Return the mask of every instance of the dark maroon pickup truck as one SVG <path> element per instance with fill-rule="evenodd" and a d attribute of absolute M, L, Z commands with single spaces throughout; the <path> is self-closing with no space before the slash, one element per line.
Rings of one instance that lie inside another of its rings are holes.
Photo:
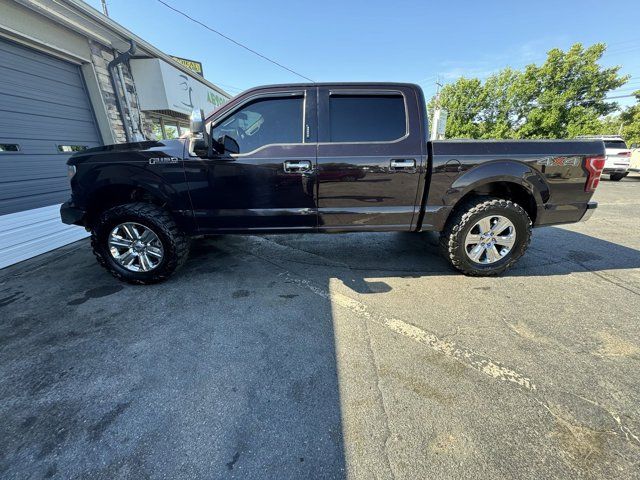
<path fill-rule="evenodd" d="M 75 154 L 68 162 L 73 197 L 60 209 L 63 222 L 84 226 L 92 232 L 92 244 L 99 262 L 118 278 L 135 283 L 153 283 L 167 278 L 187 258 L 190 236 L 226 233 L 419 231 L 439 230 L 443 253 L 455 268 L 468 275 L 496 275 L 506 270 L 522 256 L 530 241 L 532 227 L 585 220 L 597 205 L 590 201 L 604 167 L 604 145 L 599 141 L 429 141 L 424 93 L 417 85 L 394 83 L 338 83 L 334 84 L 298 84 L 257 87 L 241 94 L 206 118 L 194 112 L 191 137 L 178 140 L 154 141 L 98 147 Z"/>

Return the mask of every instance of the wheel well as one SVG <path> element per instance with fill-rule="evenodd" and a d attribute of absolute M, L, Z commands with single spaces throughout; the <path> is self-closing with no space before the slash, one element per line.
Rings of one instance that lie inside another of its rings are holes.
<path fill-rule="evenodd" d="M 146 202 L 155 204 L 159 206 L 164 207 L 166 203 L 143 188 L 126 185 L 112 185 L 102 188 L 96 191 L 91 195 L 87 212 L 87 219 L 90 224 L 104 211 L 116 206 L 134 202 Z"/>
<path fill-rule="evenodd" d="M 490 196 L 512 201 L 518 204 L 527 212 L 533 223 L 535 223 L 537 212 L 537 205 L 534 197 L 529 191 L 519 184 L 511 182 L 492 182 L 480 186 L 467 193 L 459 200 L 458 205 L 473 196 Z"/>

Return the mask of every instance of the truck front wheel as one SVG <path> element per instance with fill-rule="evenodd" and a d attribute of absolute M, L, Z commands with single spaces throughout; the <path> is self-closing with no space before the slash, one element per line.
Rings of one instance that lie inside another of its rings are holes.
<path fill-rule="evenodd" d="M 93 227 L 91 240 L 94 253 L 99 263 L 118 279 L 137 284 L 149 284 L 164 281 L 187 259 L 189 248 L 189 238 L 180 232 L 170 214 L 160 207 L 149 203 L 132 203 L 114 207 L 104 212 Z"/>
<path fill-rule="evenodd" d="M 444 254 L 453 267 L 467 275 L 476 276 L 494 276 L 502 273 L 513 265 L 525 252 L 530 242 L 532 222 L 525 210 L 517 204 L 505 199 L 486 197 L 475 197 L 460 205 L 453 213 L 440 237 L 440 244 Z"/>

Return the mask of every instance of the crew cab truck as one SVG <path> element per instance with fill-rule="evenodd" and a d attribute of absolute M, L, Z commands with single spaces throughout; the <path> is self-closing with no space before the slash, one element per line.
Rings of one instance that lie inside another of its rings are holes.
<path fill-rule="evenodd" d="M 532 227 L 574 222 L 588 218 L 597 206 L 591 199 L 605 163 L 603 141 L 429 141 L 424 93 L 417 85 L 396 83 L 316 83 L 257 87 L 239 95 L 207 117 L 194 113 L 189 138 L 103 146 L 76 153 L 68 161 L 72 198 L 60 208 L 63 222 L 83 226 L 92 233 L 92 246 L 99 263 L 119 279 L 135 283 L 154 283 L 168 278 L 188 255 L 190 237 L 226 233 L 258 233 L 438 231 L 444 256 L 462 273 L 479 276 L 499 275 L 521 258 L 530 242 Z"/>

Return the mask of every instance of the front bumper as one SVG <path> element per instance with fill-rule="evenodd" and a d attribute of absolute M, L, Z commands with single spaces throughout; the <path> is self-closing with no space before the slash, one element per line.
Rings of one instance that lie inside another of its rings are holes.
<path fill-rule="evenodd" d="M 595 211 L 595 209 L 598 207 L 598 203 L 594 201 L 591 201 L 587 203 L 587 208 L 585 212 L 580 220 L 581 222 L 589 220 Z"/>
<path fill-rule="evenodd" d="M 84 226 L 84 220 L 86 213 L 84 210 L 77 207 L 70 200 L 61 205 L 60 211 L 60 216 L 63 223 L 71 225 L 71 224 L 75 225 Z"/>

